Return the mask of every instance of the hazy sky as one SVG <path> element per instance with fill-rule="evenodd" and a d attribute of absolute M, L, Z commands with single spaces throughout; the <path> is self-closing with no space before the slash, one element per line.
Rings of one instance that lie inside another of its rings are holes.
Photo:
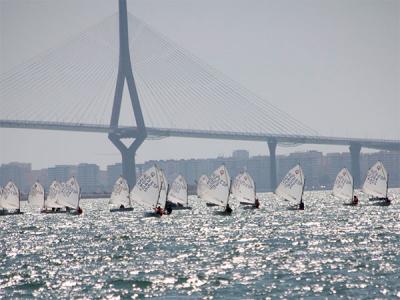
<path fill-rule="evenodd" d="M 366 0 L 301 1 L 297 0 L 253 1 L 245 0 L 239 1 L 147 0 L 143 1 L 128 1 L 129 11 L 139 17 L 165 35 L 252 91 L 276 105 L 323 135 L 338 136 L 400 139 L 400 1 Z M 14 68 L 28 59 L 58 45 L 67 39 L 117 11 L 117 1 L 81 0 L 57 1 L 0 0 L 0 63 L 1 73 Z M 119 154 L 108 140 L 106 135 L 7 129 L 0 129 L 0 163 L 15 161 L 32 162 L 35 168 L 64 163 L 93 162 L 103 166 L 120 160 Z M 169 138 L 156 141 L 146 141 L 137 154 L 137 161 L 153 159 L 203 157 L 214 157 L 221 154 L 229 155 L 233 149 L 243 148 L 249 150 L 252 155 L 268 153 L 266 143 L 252 143 Z M 325 151 L 346 151 L 345 147 L 327 147 L 303 146 L 295 148 L 278 148 L 279 153 L 308 149 L 321 149 Z M 7 105 L 7 99 L 0 99 L 1 107 Z"/>

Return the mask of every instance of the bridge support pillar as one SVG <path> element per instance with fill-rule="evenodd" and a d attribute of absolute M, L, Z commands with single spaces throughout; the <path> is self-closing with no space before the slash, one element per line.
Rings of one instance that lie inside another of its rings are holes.
<path fill-rule="evenodd" d="M 136 152 L 139 147 L 143 142 L 147 136 L 143 135 L 137 136 L 133 143 L 128 147 L 122 142 L 120 137 L 116 134 L 111 133 L 109 136 L 110 141 L 115 145 L 120 152 L 122 157 L 122 175 L 127 181 L 130 188 L 133 188 L 136 182 L 136 169 L 135 158 Z"/>
<path fill-rule="evenodd" d="M 360 159 L 361 145 L 357 143 L 352 143 L 349 148 L 351 156 L 351 170 L 353 178 L 354 184 L 354 188 L 359 188 L 361 183 L 360 161 Z"/>
<path fill-rule="evenodd" d="M 276 160 L 276 151 L 277 143 L 275 139 L 271 139 L 267 141 L 269 150 L 270 170 L 270 189 L 274 191 L 276 189 L 277 183 L 277 179 Z"/>
<path fill-rule="evenodd" d="M 110 124 L 111 131 L 109 137 L 112 143 L 117 147 L 121 154 L 122 158 L 122 162 L 123 176 L 127 181 L 131 189 L 136 184 L 136 171 L 135 158 L 136 152 L 147 136 L 145 124 L 133 74 L 129 48 L 128 29 L 127 0 L 119 0 L 119 64 L 114 99 Z M 135 133 L 124 134 L 124 129 L 119 127 L 119 122 L 123 89 L 125 80 L 129 91 L 130 98 L 135 119 L 136 127 Z M 121 141 L 122 137 L 135 139 L 131 145 L 127 146 Z"/>

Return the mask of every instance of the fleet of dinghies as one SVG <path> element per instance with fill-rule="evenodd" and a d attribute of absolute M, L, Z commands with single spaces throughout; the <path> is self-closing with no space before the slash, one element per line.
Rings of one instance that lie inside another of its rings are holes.
<path fill-rule="evenodd" d="M 131 191 L 126 180 L 122 176 L 118 178 L 114 185 L 109 201 L 110 212 L 123 211 L 132 211 L 135 205 L 142 207 L 146 210 L 146 214 L 152 216 L 160 216 L 171 213 L 173 209 L 191 209 L 188 202 L 188 185 L 183 175 L 177 175 L 170 188 L 164 171 L 155 164 L 144 172 L 138 179 L 136 184 Z M 221 165 L 209 176 L 203 175 L 199 178 L 197 186 L 197 197 L 209 206 L 224 207 L 224 211 L 215 211 L 216 214 L 231 214 L 232 210 L 229 204 L 230 197 L 245 208 L 259 208 L 259 202 L 256 195 L 256 186 L 254 180 L 248 172 L 242 171 L 232 181 L 225 165 Z M 41 213 L 50 213 L 69 212 L 75 214 L 81 214 L 80 201 L 80 187 L 74 176 L 64 183 L 53 181 L 50 186 L 46 199 L 44 187 L 37 181 L 33 184 L 28 196 L 28 202 L 34 209 L 39 209 Z M 275 194 L 278 198 L 292 203 L 289 209 L 304 210 L 303 198 L 305 179 L 302 167 L 298 164 L 288 171 L 276 189 Z M 369 201 L 375 201 L 376 205 L 390 205 L 391 201 L 388 197 L 388 175 L 382 163 L 378 160 L 368 171 L 361 191 L 370 197 Z M 332 191 L 332 195 L 336 198 L 345 201 L 344 205 L 358 205 L 358 198 L 354 193 L 353 177 L 347 169 L 343 167 L 336 177 Z M 23 214 L 20 210 L 20 193 L 15 183 L 9 181 L 6 186 L 0 189 L 0 214 Z"/>

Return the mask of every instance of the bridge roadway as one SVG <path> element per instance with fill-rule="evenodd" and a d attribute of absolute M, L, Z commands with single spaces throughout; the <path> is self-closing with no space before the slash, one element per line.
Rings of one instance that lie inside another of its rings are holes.
<path fill-rule="evenodd" d="M 323 136 L 310 136 L 274 134 L 256 133 L 230 132 L 206 130 L 173 129 L 165 128 L 156 128 L 146 127 L 147 133 L 149 138 L 176 137 L 205 138 L 206 139 L 220 139 L 250 141 L 266 141 L 273 140 L 277 143 L 312 144 L 327 145 L 349 145 L 357 144 L 361 147 L 374 149 L 396 151 L 400 151 L 400 140 L 367 139 L 355 138 L 347 138 Z M 68 131 L 103 133 L 116 133 L 122 138 L 129 138 L 135 135 L 136 131 L 136 127 L 121 126 L 117 129 L 113 129 L 108 125 L 83 124 L 50 122 L 30 121 L 0 120 L 0 128 L 17 128 Z"/>
<path fill-rule="evenodd" d="M 329 145 L 340 145 L 349 146 L 351 155 L 352 171 L 355 187 L 359 187 L 361 182 L 360 173 L 360 152 L 362 147 L 381 150 L 400 151 L 400 140 L 367 139 L 353 138 L 346 138 L 322 136 L 310 136 L 273 134 L 257 133 L 229 132 L 205 130 L 194 130 L 159 128 L 153 128 L 146 128 L 148 138 L 178 137 L 234 140 L 267 142 L 270 155 L 270 187 L 276 187 L 276 146 L 280 143 L 308 144 Z M 114 134 L 121 138 L 128 138 L 135 137 L 137 133 L 137 127 L 120 126 L 117 128 L 112 128 L 108 125 L 83 124 L 34 121 L 0 120 L 0 128 L 10 128 L 33 129 L 101 133 Z"/>

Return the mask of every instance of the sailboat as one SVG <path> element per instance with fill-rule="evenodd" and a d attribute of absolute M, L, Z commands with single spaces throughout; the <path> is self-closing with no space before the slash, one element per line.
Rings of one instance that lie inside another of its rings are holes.
<path fill-rule="evenodd" d="M 256 192 L 255 185 L 254 181 L 250 175 L 250 174 L 245 171 L 243 171 L 236 176 L 232 185 L 232 197 L 238 200 L 241 205 L 245 205 L 249 208 L 256 208 L 259 204 L 258 200 L 256 197 Z"/>
<path fill-rule="evenodd" d="M 32 185 L 28 197 L 28 201 L 31 206 L 42 211 L 46 210 L 45 209 L 45 194 L 43 186 L 37 181 Z"/>
<path fill-rule="evenodd" d="M 170 189 L 169 190 L 167 198 L 167 203 L 168 203 L 172 206 L 174 210 L 185 209 L 190 209 L 192 208 L 188 206 L 188 194 L 187 183 L 185 179 L 182 175 L 178 175 L 174 181 L 173 182 Z"/>
<path fill-rule="evenodd" d="M 156 165 L 154 165 L 143 173 L 138 179 L 136 184 L 130 193 L 130 197 L 132 202 L 137 204 L 151 211 L 145 215 L 152 216 L 160 216 L 163 212 L 164 207 L 165 209 L 167 191 L 165 174 L 164 176 L 163 173 Z"/>
<path fill-rule="evenodd" d="M 7 183 L 7 184 L 2 190 L 0 198 L 0 209 L 2 209 L 0 212 L 1 215 L 3 215 L 23 214 L 20 210 L 20 193 L 18 187 L 16 186 L 14 182 L 11 181 Z"/>
<path fill-rule="evenodd" d="M 208 179 L 206 188 L 202 194 L 201 199 L 208 203 L 213 204 L 217 206 L 221 206 L 226 208 L 225 214 L 230 214 L 232 210 L 231 209 L 228 204 L 230 194 L 231 180 L 228 171 L 225 166 L 226 165 L 222 165 L 214 171 Z"/>
<path fill-rule="evenodd" d="M 129 192 L 129 187 L 127 181 L 121 176 L 120 176 L 115 183 L 113 189 L 109 202 L 109 204 L 114 208 L 110 208 L 110 212 L 130 211 L 134 210 L 131 204 Z"/>
<path fill-rule="evenodd" d="M 208 176 L 206 175 L 201 175 L 198 181 L 197 188 L 197 194 L 198 198 L 201 198 L 204 192 L 207 188 Z"/>
<path fill-rule="evenodd" d="M 75 177 L 71 177 L 68 181 L 61 185 L 61 192 L 57 198 L 56 203 L 60 205 L 62 205 L 66 207 L 68 211 L 73 210 L 71 213 L 76 214 L 81 214 L 82 210 L 79 205 L 80 199 L 80 188 L 78 183 Z"/>
<path fill-rule="evenodd" d="M 372 197 L 368 200 L 375 201 L 380 201 L 379 205 L 389 205 L 390 201 L 388 197 L 388 174 L 381 161 L 378 161 L 368 170 L 366 178 L 362 188 L 363 192 Z"/>
<path fill-rule="evenodd" d="M 345 201 L 352 201 L 350 202 L 346 202 L 345 205 L 356 205 L 359 203 L 353 201 L 354 191 L 353 177 L 347 169 L 348 168 L 344 168 L 339 171 L 339 172 L 336 177 L 334 185 L 332 191 L 332 195 L 335 197 Z"/>
<path fill-rule="evenodd" d="M 302 198 L 304 190 L 305 181 L 303 171 L 300 165 L 298 164 L 290 170 L 288 172 L 283 179 L 275 191 L 275 194 L 279 197 L 284 199 L 288 201 L 299 203 L 299 207 L 291 207 L 291 209 L 297 209 L 304 210 L 304 204 Z"/>
<path fill-rule="evenodd" d="M 53 181 L 50 186 L 49 189 L 48 196 L 47 194 L 47 199 L 45 199 L 45 209 L 40 212 L 45 213 L 66 213 L 66 210 L 61 209 L 66 207 L 58 203 L 57 202 L 58 198 L 62 197 L 62 184 L 57 181 Z"/>

